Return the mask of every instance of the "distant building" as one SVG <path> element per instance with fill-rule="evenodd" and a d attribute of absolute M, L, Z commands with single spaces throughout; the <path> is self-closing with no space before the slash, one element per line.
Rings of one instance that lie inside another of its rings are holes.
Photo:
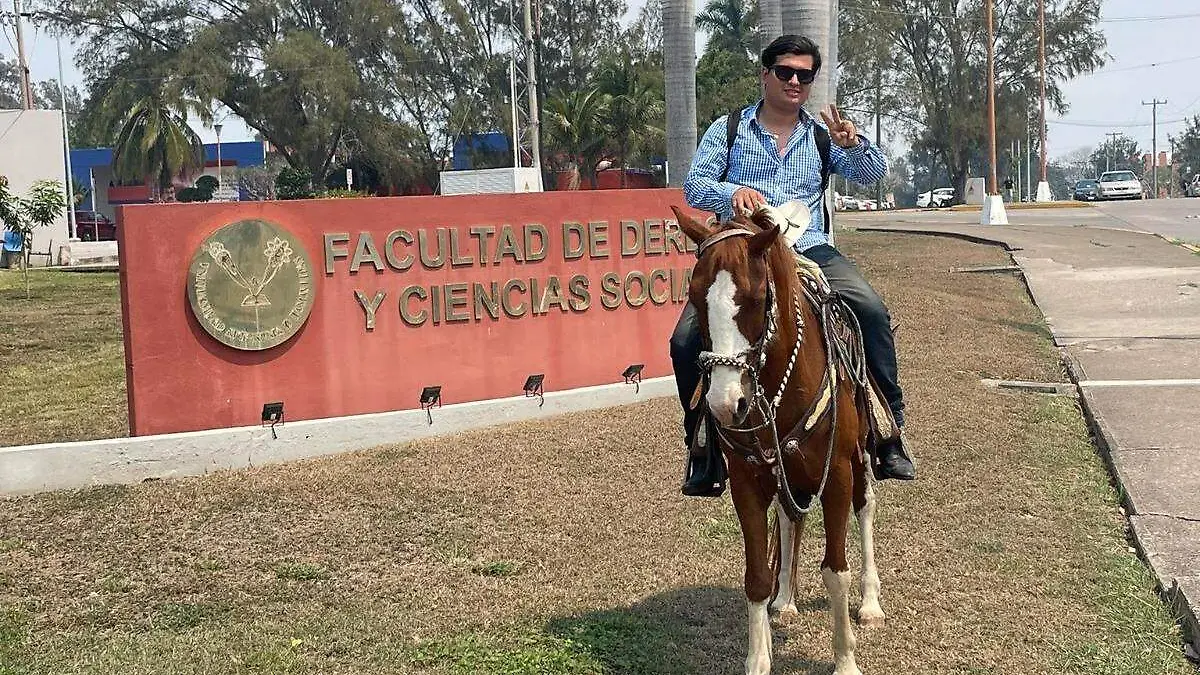
<path fill-rule="evenodd" d="M 96 211 L 115 221 L 115 209 L 116 205 L 151 203 L 155 189 L 143 182 L 132 183 L 116 181 L 111 168 L 113 148 L 71 149 L 72 174 L 79 185 L 89 189 L 89 193 L 78 209 L 85 211 Z M 259 141 L 221 142 L 221 173 L 225 183 L 229 186 L 237 168 L 264 165 L 266 155 L 266 143 Z M 210 175 L 217 178 L 217 144 L 205 144 L 204 149 L 206 161 L 204 170 L 189 182 L 174 187 L 181 188 L 191 184 L 200 175 Z"/>

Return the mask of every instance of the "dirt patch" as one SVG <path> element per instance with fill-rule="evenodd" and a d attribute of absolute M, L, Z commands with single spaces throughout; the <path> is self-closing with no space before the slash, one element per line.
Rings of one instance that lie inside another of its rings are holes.
<path fill-rule="evenodd" d="M 209 476 L 0 500 L 0 673 L 649 673 L 739 673 L 746 647 L 740 535 L 728 501 L 679 497 L 682 455 L 678 403 L 667 399 L 327 458 Z M 877 547 L 888 627 L 859 633 L 859 663 L 866 673 L 1187 673 L 1174 625 L 1152 591 L 1151 578 L 1128 550 L 1116 501 L 1072 400 L 985 390 L 980 377 L 1050 381 L 1062 379 L 1053 350 L 1033 329 L 1041 320 L 1012 276 L 950 274 L 950 267 L 1007 263 L 1000 250 L 952 240 L 859 233 L 838 238 L 880 290 L 901 323 L 898 338 L 910 433 L 918 446 L 918 482 L 881 485 Z M 797 595 L 801 615 L 776 624 L 776 673 L 826 673 L 832 670 L 827 602 L 818 572 L 820 523 L 809 528 Z"/>

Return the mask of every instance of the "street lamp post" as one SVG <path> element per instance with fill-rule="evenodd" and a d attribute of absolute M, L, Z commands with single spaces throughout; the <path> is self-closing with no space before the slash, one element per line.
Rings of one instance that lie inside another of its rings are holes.
<path fill-rule="evenodd" d="M 996 128 L 995 105 L 995 86 L 993 6 L 993 0 L 985 0 L 984 4 L 987 34 L 987 121 L 989 133 L 989 156 L 990 164 L 985 199 L 981 215 L 981 225 L 1008 225 L 1007 217 L 1003 201 L 998 188 L 997 177 Z"/>
<path fill-rule="evenodd" d="M 223 125 L 220 123 L 216 123 L 213 128 L 215 129 L 217 144 L 217 168 L 218 190 L 221 190 L 222 186 L 222 169 L 221 146 L 221 139 L 220 141 L 221 130 Z"/>

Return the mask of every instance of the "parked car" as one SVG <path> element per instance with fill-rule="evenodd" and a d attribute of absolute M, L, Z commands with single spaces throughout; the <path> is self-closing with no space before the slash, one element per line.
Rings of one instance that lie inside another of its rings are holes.
<path fill-rule="evenodd" d="M 843 197 L 843 206 L 845 210 L 852 211 L 857 211 L 861 209 L 860 199 L 848 195 Z"/>
<path fill-rule="evenodd" d="M 944 187 L 932 190 L 932 197 L 930 192 L 921 193 L 917 198 L 917 206 L 921 208 L 938 208 L 947 206 L 951 204 L 955 196 L 955 192 L 954 188 Z"/>
<path fill-rule="evenodd" d="M 1144 186 L 1132 171 L 1110 171 L 1102 174 L 1098 179 L 1099 189 L 1099 195 L 1101 199 L 1143 199 Z"/>
<path fill-rule="evenodd" d="M 1077 201 L 1095 201 L 1100 198 L 1099 183 L 1096 179 L 1084 179 L 1076 182 L 1074 188 L 1073 199 Z"/>
<path fill-rule="evenodd" d="M 111 241 L 116 240 L 116 224 L 101 213 L 93 211 L 76 211 L 75 215 L 77 236 L 83 241 Z"/>
<path fill-rule="evenodd" d="M 860 202 L 860 210 L 871 211 L 878 210 L 878 205 L 875 199 L 861 199 Z"/>

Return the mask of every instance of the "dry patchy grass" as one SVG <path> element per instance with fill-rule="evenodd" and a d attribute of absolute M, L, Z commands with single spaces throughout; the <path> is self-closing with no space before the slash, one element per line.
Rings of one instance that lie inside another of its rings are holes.
<path fill-rule="evenodd" d="M 47 442 L 85 440 L 127 435 L 125 380 L 118 277 L 115 273 L 82 274 L 34 269 L 30 273 L 32 297 L 27 300 L 21 271 L 0 269 L 0 395 L 0 410 L 4 411 L 5 424 L 0 437 L 0 446 Z"/>
<path fill-rule="evenodd" d="M 746 647 L 740 534 L 728 500 L 685 499 L 678 495 L 682 456 L 677 402 L 657 401 L 279 466 L 123 487 L 106 487 L 0 500 L 0 673 L 370 673 L 660 675 L 739 672 Z M 1061 376 L 1053 351 L 1039 335 L 1040 318 L 1013 277 L 947 273 L 949 266 L 1004 263 L 999 251 L 954 240 L 861 234 L 842 237 L 903 322 L 898 338 L 921 479 L 910 485 L 882 484 L 877 546 L 889 625 L 859 634 L 859 661 L 866 673 L 1114 674 L 1187 673 L 1173 622 L 1152 592 L 1150 576 L 1128 550 L 1115 499 L 1072 399 L 1005 394 L 982 388 L 980 376 L 1055 381 Z M 797 595 L 802 614 L 776 624 L 777 673 L 828 674 L 832 669 L 825 595 L 817 571 L 819 522 L 808 530 Z"/>

